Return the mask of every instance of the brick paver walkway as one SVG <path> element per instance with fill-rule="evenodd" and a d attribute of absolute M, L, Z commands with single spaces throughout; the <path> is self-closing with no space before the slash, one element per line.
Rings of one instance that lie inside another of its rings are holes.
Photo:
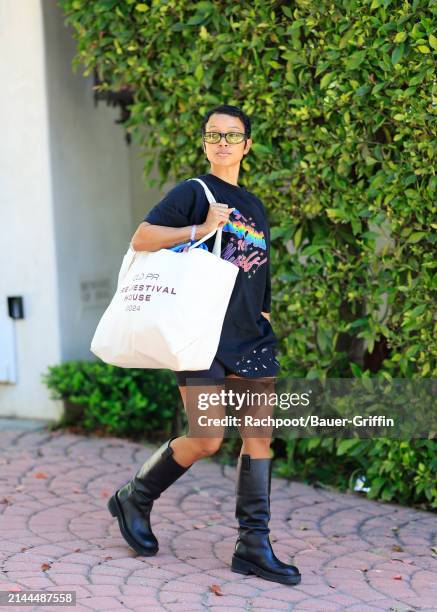
<path fill-rule="evenodd" d="M 296 586 L 288 586 L 230 572 L 230 561 L 236 536 L 234 481 L 236 468 L 223 467 L 208 458 L 198 462 L 156 501 L 152 514 L 152 524 L 160 543 L 160 550 L 155 557 L 141 557 L 129 548 L 120 535 L 117 524 L 106 509 L 107 498 L 117 486 L 123 484 L 154 449 L 115 438 L 96 438 L 43 430 L 37 431 L 0 431 L 0 589 L 74 589 L 77 594 L 77 605 L 63 610 L 102 610 L 106 612 L 122 610 L 215 611 L 266 610 L 324 611 L 343 610 L 358 612 L 378 611 L 437 610 L 437 556 L 433 552 L 437 520 L 434 514 L 367 500 L 358 496 L 338 493 L 276 478 L 272 482 L 271 542 L 279 559 L 296 563 L 302 574 L 302 582 Z M 0 608 L 6 610 L 53 610 L 53 607 L 17 607 Z M 211 585 L 218 585 L 220 595 L 211 590 Z"/>

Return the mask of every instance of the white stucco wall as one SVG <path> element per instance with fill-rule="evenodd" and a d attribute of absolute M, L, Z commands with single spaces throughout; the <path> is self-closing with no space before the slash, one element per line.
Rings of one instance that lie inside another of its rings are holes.
<path fill-rule="evenodd" d="M 88 347 L 99 319 L 113 294 L 121 261 L 133 232 L 147 211 L 163 194 L 157 190 L 146 192 L 142 178 L 142 160 L 135 145 L 127 146 L 122 128 L 114 122 L 120 112 L 102 102 L 94 108 L 92 77 L 84 77 L 81 70 L 73 73 L 71 63 L 75 50 L 75 42 L 56 3 L 43 0 L 1 0 L 0 5 L 0 76 L 3 88 L 0 104 L 4 119 L 0 147 L 1 216 L 0 233 L 0 301 L 6 326 L 12 322 L 5 314 L 6 295 L 24 295 L 25 319 L 12 323 L 15 332 L 18 376 L 16 384 L 0 384 L 0 416 L 58 419 L 63 405 L 50 399 L 48 391 L 40 379 L 47 366 L 71 359 L 96 359 Z"/>
<path fill-rule="evenodd" d="M 55 403 L 47 401 L 47 392 L 38 379 L 47 363 L 55 363 L 60 359 L 61 347 L 58 320 L 59 313 L 56 286 L 56 267 L 53 210 L 52 206 L 46 82 L 44 65 L 42 16 L 39 2 L 16 2 L 12 0 L 3 0 L 0 4 L 0 79 L 3 94 L 0 98 L 0 111 L 2 119 L 0 153 L 0 285 L 1 317 L 6 318 L 6 296 L 23 295 L 25 319 L 13 322 L 5 318 L 5 324 L 12 324 L 15 334 L 18 379 L 16 384 L 0 384 L 0 416 L 25 415 L 36 418 L 52 418 L 57 416 L 60 407 Z"/>
<path fill-rule="evenodd" d="M 52 187 L 56 245 L 61 347 L 61 359 L 93 359 L 93 355 L 89 350 L 90 341 L 104 306 L 109 302 L 116 285 L 117 268 L 129 242 L 132 224 L 129 152 L 121 127 L 114 122 L 120 111 L 101 102 L 94 108 L 92 76 L 84 77 L 82 68 L 74 74 L 71 67 L 71 60 L 75 53 L 75 42 L 63 22 L 63 13 L 56 3 L 43 2 L 47 80 Z"/>

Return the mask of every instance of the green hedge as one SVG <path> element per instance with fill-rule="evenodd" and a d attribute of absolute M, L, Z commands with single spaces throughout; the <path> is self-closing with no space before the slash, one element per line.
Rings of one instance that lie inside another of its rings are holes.
<path fill-rule="evenodd" d="M 169 435 L 177 425 L 182 403 L 172 372 L 165 370 L 125 369 L 99 362 L 71 360 L 51 367 L 42 375 L 42 380 L 50 390 L 52 399 L 64 399 L 74 405 L 84 405 L 84 411 L 76 424 L 88 431 L 98 430 L 113 435 L 127 436 L 133 438 L 144 436 Z"/>
<path fill-rule="evenodd" d="M 437 277 L 434 253 L 436 240 L 435 107 L 436 4 L 430 1 L 344 0 L 337 2 L 296 2 L 291 6 L 279 1 L 213 1 L 59 0 L 78 43 L 73 68 L 98 72 L 100 92 L 129 90 L 134 98 L 125 127 L 145 154 L 145 177 L 149 177 L 155 162 L 160 176 L 159 186 L 207 171 L 200 139 L 200 122 L 204 113 L 217 103 L 237 104 L 252 116 L 254 145 L 241 165 L 241 178 L 267 205 L 272 231 L 272 323 L 280 341 L 281 371 L 294 378 L 357 377 L 374 374 L 391 378 L 436 376 L 437 332 L 434 314 Z M 408 446 L 427 470 L 436 454 L 436 443 L 413 440 Z M 375 442 L 374 464 L 378 470 L 378 459 L 389 463 L 400 447 L 396 441 Z M 332 457 L 319 438 L 314 473 L 322 470 L 323 456 Z M 392 490 L 403 491 L 391 482 L 399 476 L 379 475 Z M 403 487 L 412 483 L 411 474 L 404 472 Z M 310 463 L 313 451 L 305 449 Z"/>
<path fill-rule="evenodd" d="M 278 458 L 275 462 L 276 473 L 281 476 L 304 480 L 305 482 L 329 485 L 345 490 L 353 491 L 359 477 L 363 479 L 365 487 L 370 488 L 366 493 L 367 498 L 418 506 L 427 509 L 437 509 L 437 487 L 435 477 L 437 470 L 436 442 L 427 439 L 403 440 L 377 438 L 373 439 L 354 439 L 308 438 L 288 441 L 279 444 Z"/>

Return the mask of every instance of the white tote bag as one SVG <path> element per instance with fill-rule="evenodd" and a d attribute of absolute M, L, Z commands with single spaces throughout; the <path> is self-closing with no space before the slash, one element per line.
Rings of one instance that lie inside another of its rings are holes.
<path fill-rule="evenodd" d="M 209 369 L 217 351 L 225 315 L 239 269 L 236 265 L 221 258 L 221 241 L 222 229 L 218 228 L 190 246 L 186 252 L 177 252 L 166 249 L 150 252 L 133 250 L 131 244 L 124 257 L 118 278 L 117 290 L 98 324 L 91 343 L 91 351 L 106 363 L 126 368 L 164 368 L 176 371 Z M 194 248 L 216 233 L 213 252 Z M 209 203 L 215 202 L 213 195 L 202 180 L 196 178 L 203 186 Z"/>

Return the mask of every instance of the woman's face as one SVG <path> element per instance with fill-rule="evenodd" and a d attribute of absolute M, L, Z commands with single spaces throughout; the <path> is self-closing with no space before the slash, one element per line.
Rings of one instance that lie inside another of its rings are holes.
<path fill-rule="evenodd" d="M 252 139 L 248 139 L 236 144 L 229 144 L 222 136 L 220 142 L 213 144 L 204 142 L 203 144 L 206 156 L 212 165 L 225 166 L 230 166 L 239 165 L 244 154 L 248 152 L 252 143 Z M 205 132 L 219 132 L 223 133 L 234 132 L 244 133 L 245 131 L 243 122 L 239 118 L 224 114 L 215 113 L 209 118 L 205 128 Z"/>

